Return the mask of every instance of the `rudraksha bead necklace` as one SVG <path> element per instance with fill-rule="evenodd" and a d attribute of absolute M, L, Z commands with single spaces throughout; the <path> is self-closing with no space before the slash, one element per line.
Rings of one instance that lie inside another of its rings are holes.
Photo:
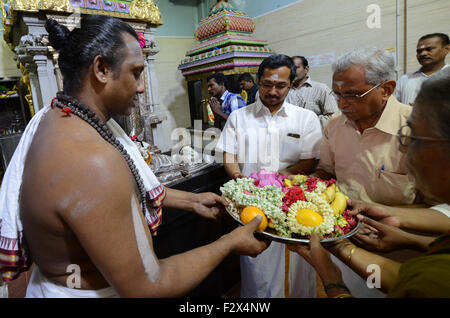
<path fill-rule="evenodd" d="M 104 139 L 119 151 L 119 152 L 125 160 L 134 177 L 139 190 L 142 209 L 145 216 L 146 208 L 146 191 L 142 179 L 136 166 L 135 165 L 133 160 L 120 142 L 116 139 L 111 131 L 89 107 L 72 97 L 64 94 L 58 91 L 56 99 L 52 100 L 52 107 L 55 106 L 62 109 L 66 113 L 72 113 L 85 121 L 95 129 L 101 136 Z"/>

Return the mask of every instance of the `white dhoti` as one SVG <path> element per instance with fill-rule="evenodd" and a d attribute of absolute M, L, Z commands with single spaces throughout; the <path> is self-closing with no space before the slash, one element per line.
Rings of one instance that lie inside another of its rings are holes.
<path fill-rule="evenodd" d="M 116 291 L 111 287 L 109 287 L 97 290 L 85 290 L 65 287 L 65 286 L 52 282 L 46 277 L 41 272 L 37 266 L 35 266 L 32 273 L 29 284 L 27 285 L 26 298 L 117 298 L 119 297 Z"/>
<path fill-rule="evenodd" d="M 286 250 L 286 245 L 276 242 L 272 242 L 268 249 L 256 257 L 241 256 L 240 260 L 241 274 L 241 297 L 246 298 L 283 298 L 287 296 L 294 298 L 311 298 L 316 297 L 316 278 L 314 269 L 301 257 L 297 254 L 289 251 L 289 266 L 286 270 L 285 256 Z M 289 284 L 289 295 L 285 295 L 285 289 L 286 283 Z"/>

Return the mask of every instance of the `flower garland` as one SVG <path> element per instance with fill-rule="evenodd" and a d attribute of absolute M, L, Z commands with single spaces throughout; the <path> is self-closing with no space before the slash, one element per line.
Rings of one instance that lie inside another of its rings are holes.
<path fill-rule="evenodd" d="M 255 206 L 264 212 L 269 221 L 269 227 L 273 228 L 279 236 L 290 237 L 309 236 L 314 233 L 327 237 L 334 237 L 346 234 L 352 230 L 357 224 L 356 219 L 343 208 L 344 212 L 336 212 L 323 192 L 337 181 L 335 180 L 322 180 L 318 178 L 301 175 L 296 175 L 292 180 L 286 179 L 280 184 L 281 175 L 261 170 L 260 172 L 253 174 L 248 178 L 242 178 L 225 183 L 220 189 L 223 195 L 230 204 L 229 208 L 233 214 L 239 217 L 240 211 L 247 206 Z M 299 223 L 298 214 L 303 209 L 307 209 L 311 217 L 316 217 L 320 223 L 315 226 L 309 226 Z"/>
<path fill-rule="evenodd" d="M 289 209 L 288 214 L 288 226 L 291 233 L 295 233 L 303 236 L 310 235 L 316 233 L 319 235 L 323 235 L 328 234 L 334 231 L 335 219 L 333 213 L 333 211 L 327 201 L 321 198 L 320 196 L 313 192 L 305 192 L 305 196 L 308 201 L 298 201 L 292 204 Z M 303 225 L 298 222 L 296 217 L 299 210 L 302 209 L 309 209 L 314 211 L 318 213 L 323 217 L 323 221 L 317 226 L 307 226 Z"/>
<path fill-rule="evenodd" d="M 274 226 L 276 231 L 281 235 L 285 236 L 289 235 L 286 221 L 287 221 L 286 215 L 281 208 L 282 202 L 284 195 L 283 191 L 279 188 L 272 185 L 268 185 L 262 188 L 255 186 L 253 178 L 241 178 L 236 180 L 231 180 L 224 184 L 220 189 L 223 195 L 230 204 L 230 208 L 233 213 L 238 216 L 241 208 L 247 206 L 254 206 L 264 211 L 271 224 Z"/>

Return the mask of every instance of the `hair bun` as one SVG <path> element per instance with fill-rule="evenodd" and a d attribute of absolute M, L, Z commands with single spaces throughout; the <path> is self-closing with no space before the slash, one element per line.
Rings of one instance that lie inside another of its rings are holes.
<path fill-rule="evenodd" d="M 69 29 L 65 26 L 60 24 L 56 21 L 53 19 L 49 19 L 46 21 L 45 28 L 49 35 L 49 39 L 50 43 L 55 50 L 59 50 L 64 46 L 65 46 L 67 41 L 70 34 L 70 33 Z"/>

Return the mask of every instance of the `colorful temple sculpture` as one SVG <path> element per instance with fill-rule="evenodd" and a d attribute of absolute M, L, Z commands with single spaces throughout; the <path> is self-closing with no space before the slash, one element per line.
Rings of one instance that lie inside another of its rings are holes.
<path fill-rule="evenodd" d="M 206 86 L 206 77 L 215 72 L 221 72 L 225 74 L 229 83 L 229 90 L 236 93 L 240 92 L 239 85 L 237 81 L 238 75 L 246 72 L 256 74 L 260 63 L 265 58 L 273 54 L 272 50 L 267 47 L 267 41 L 257 40 L 252 36 L 254 29 L 254 22 L 246 13 L 236 10 L 227 1 L 221 0 L 211 8 L 208 17 L 202 20 L 194 35 L 200 44 L 186 52 L 186 56 L 178 67 L 187 80 L 189 93 L 191 116 L 191 120 L 202 119 L 204 123 L 208 122 L 208 117 L 205 104 L 206 100 L 202 96 L 208 97 Z"/>
<path fill-rule="evenodd" d="M 146 66 L 142 76 L 145 84 L 145 93 L 140 96 L 131 116 L 127 118 L 121 118 L 121 124 L 130 135 L 136 135 L 140 140 L 148 142 L 152 147 L 152 152 L 167 151 L 168 147 L 163 137 L 161 124 L 165 117 L 161 115 L 157 92 L 158 86 L 155 70 L 155 55 L 160 52 L 154 39 L 154 33 L 157 27 L 163 24 L 159 10 L 152 0 L 0 0 L 3 16 L 4 39 L 17 56 L 18 67 L 22 72 L 23 76 L 22 80 L 28 91 L 25 97 L 33 114 L 51 102 L 57 91 L 62 90 L 62 79 L 58 64 L 58 52 L 50 46 L 47 33 L 44 26 L 47 18 L 51 18 L 66 26 L 71 30 L 78 25 L 82 16 L 90 14 L 107 15 L 122 19 L 131 25 L 145 40 L 143 51 Z"/>

